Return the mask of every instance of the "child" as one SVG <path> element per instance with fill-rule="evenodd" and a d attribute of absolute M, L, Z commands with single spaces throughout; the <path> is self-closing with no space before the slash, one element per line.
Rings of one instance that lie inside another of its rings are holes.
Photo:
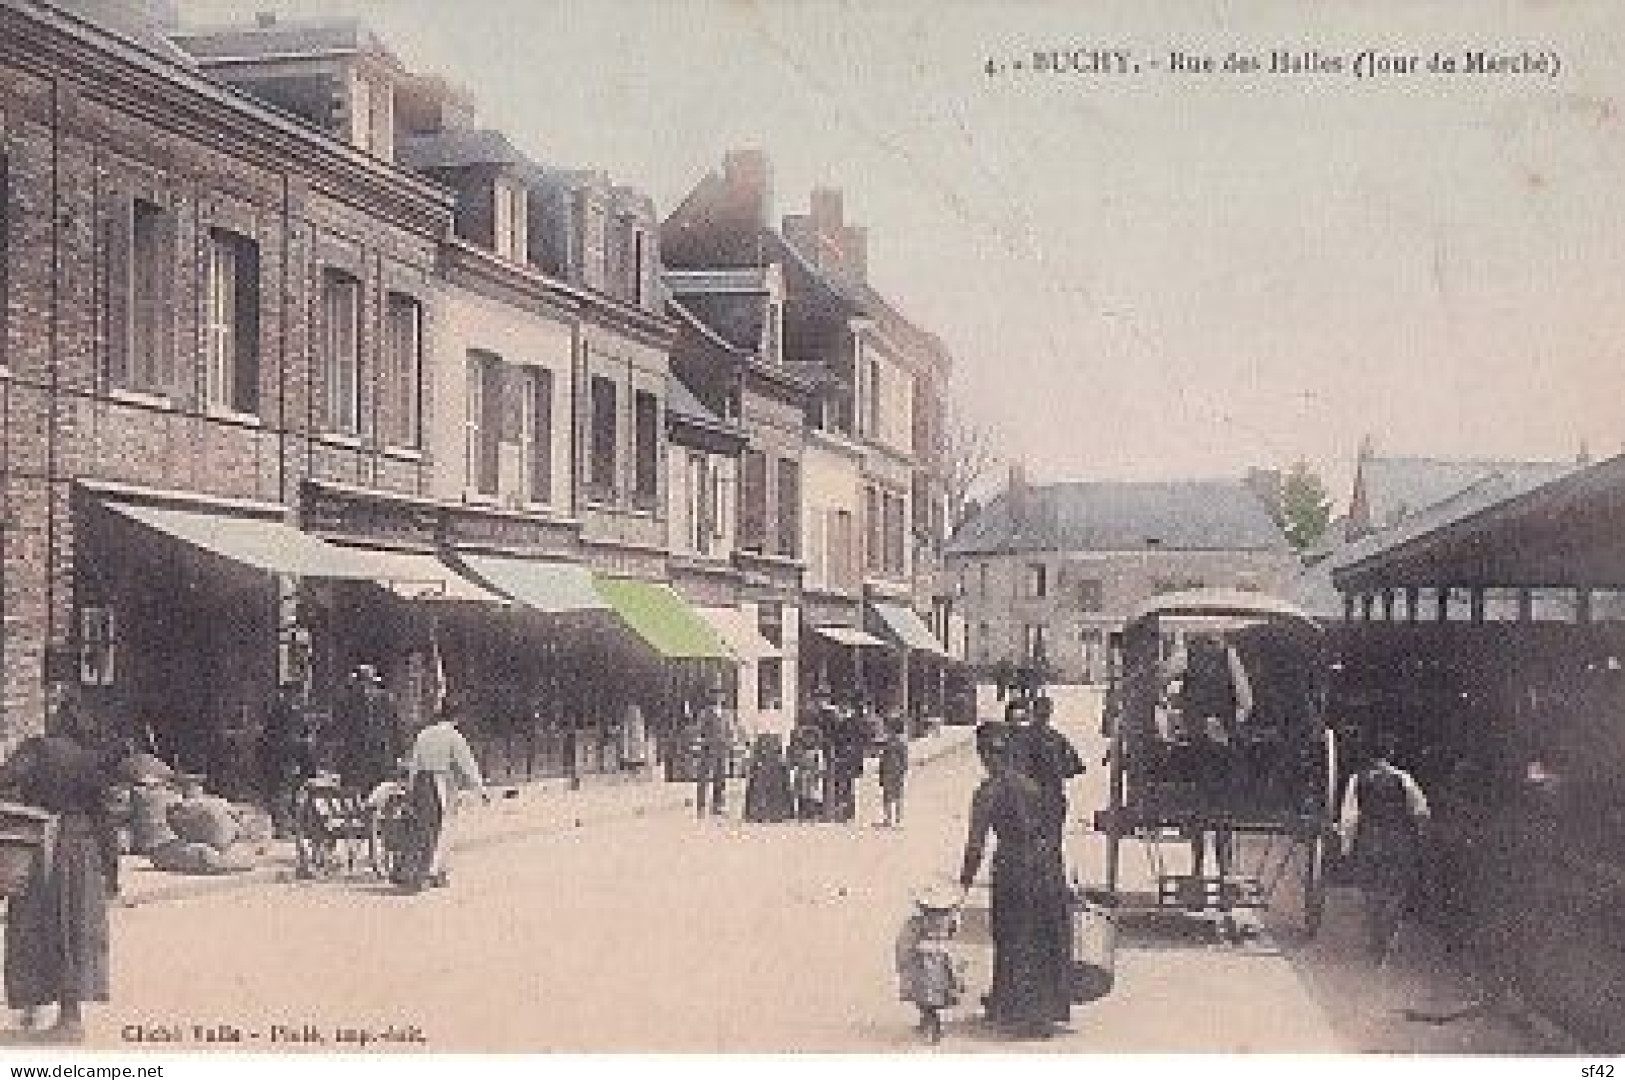
<path fill-rule="evenodd" d="M 893 723 L 879 754 L 878 773 L 883 805 L 883 820 L 878 824 L 885 827 L 901 826 L 904 787 L 909 765 L 909 747 L 900 723 Z"/>
<path fill-rule="evenodd" d="M 958 891 L 944 885 L 933 885 L 918 892 L 914 899 L 916 910 L 905 922 L 897 940 L 895 953 L 900 999 L 914 1004 L 919 1011 L 918 1031 L 932 1044 L 938 1043 L 942 1035 L 941 1010 L 958 1004 L 964 989 L 962 960 L 953 956 L 945 945 L 956 935 L 958 928 L 957 910 L 961 899 Z"/>

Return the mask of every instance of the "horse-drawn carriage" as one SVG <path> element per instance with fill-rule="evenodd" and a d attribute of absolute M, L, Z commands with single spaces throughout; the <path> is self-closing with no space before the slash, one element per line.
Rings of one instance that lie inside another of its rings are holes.
<path fill-rule="evenodd" d="M 1324 717 L 1326 663 L 1320 625 L 1293 605 L 1267 595 L 1236 590 L 1196 589 L 1158 595 L 1136 610 L 1115 640 L 1104 721 L 1110 741 L 1109 805 L 1095 820 L 1107 841 L 1106 892 L 1116 907 L 1133 907 L 1141 895 L 1123 888 L 1122 857 L 1126 841 L 1138 841 L 1147 852 L 1155 888 L 1150 901 L 1153 907 L 1219 913 L 1226 933 L 1240 934 L 1233 910 L 1266 907 L 1295 866 L 1305 929 L 1317 931 L 1324 900 L 1325 855 L 1335 818 L 1336 744 Z M 1221 684 L 1216 694 L 1196 684 L 1216 679 Z M 1201 653 L 1223 658 L 1215 663 L 1197 664 Z"/>

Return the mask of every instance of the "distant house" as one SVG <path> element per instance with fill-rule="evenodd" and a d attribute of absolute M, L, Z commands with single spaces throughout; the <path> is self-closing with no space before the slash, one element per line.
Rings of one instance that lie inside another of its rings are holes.
<path fill-rule="evenodd" d="M 966 620 L 965 654 L 978 665 L 1043 658 L 1061 681 L 1097 682 L 1105 677 L 1107 639 L 1132 608 L 1153 594 L 1204 585 L 1278 591 L 1299 565 L 1293 550 L 1256 488 L 1242 481 L 1086 482 L 1028 485 L 1020 469 L 1013 470 L 1008 488 L 968 518 L 946 547 L 949 580 Z"/>
<path fill-rule="evenodd" d="M 1446 459 L 1423 457 L 1385 457 L 1363 452 L 1358 461 L 1346 521 L 1345 538 L 1353 540 L 1393 526 L 1408 517 L 1435 506 L 1493 478 L 1515 488 L 1532 488 L 1571 471 L 1577 466 L 1575 461 L 1524 461 L 1481 459 Z"/>

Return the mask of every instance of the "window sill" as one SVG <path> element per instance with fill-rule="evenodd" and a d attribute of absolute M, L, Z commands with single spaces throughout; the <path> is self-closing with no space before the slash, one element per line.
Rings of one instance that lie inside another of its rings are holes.
<path fill-rule="evenodd" d="M 385 446 L 382 451 L 382 455 L 394 459 L 420 463 L 426 461 L 426 454 L 421 450 L 407 447 Z"/>
<path fill-rule="evenodd" d="M 468 505 L 494 509 L 501 507 L 497 495 L 478 492 L 471 492 L 465 491 L 462 495 L 462 501 Z"/>
<path fill-rule="evenodd" d="M 217 407 L 209 407 L 205 409 L 204 415 L 208 419 L 241 426 L 258 428 L 263 427 L 264 421 L 258 414 L 241 412 L 235 410 Z"/>
<path fill-rule="evenodd" d="M 363 444 L 360 436 L 344 434 L 333 432 L 321 432 L 316 435 L 317 441 L 327 445 L 349 449 L 360 450 Z"/>
<path fill-rule="evenodd" d="M 175 408 L 174 402 L 169 396 L 150 392 L 114 387 L 108 390 L 109 399 L 119 403 L 160 410 L 171 411 Z"/>

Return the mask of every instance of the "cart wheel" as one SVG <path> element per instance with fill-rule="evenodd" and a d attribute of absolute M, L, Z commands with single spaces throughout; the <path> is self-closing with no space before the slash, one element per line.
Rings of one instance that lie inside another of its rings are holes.
<path fill-rule="evenodd" d="M 1326 839 L 1324 835 L 1316 835 L 1306 847 L 1303 886 L 1303 913 L 1305 934 L 1311 938 L 1316 936 L 1320 927 L 1324 910 L 1326 890 L 1325 877 L 1325 853 Z"/>

